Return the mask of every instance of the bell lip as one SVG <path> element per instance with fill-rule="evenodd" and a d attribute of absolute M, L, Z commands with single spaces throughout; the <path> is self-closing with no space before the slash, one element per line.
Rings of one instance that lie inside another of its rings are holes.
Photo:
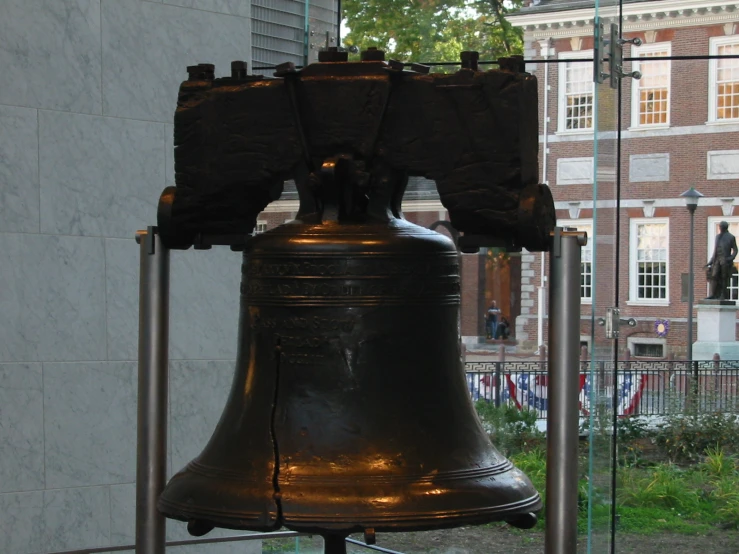
<path fill-rule="evenodd" d="M 157 505 L 157 510 L 167 518 L 187 522 L 195 520 L 211 524 L 215 527 L 237 530 L 248 530 L 266 532 L 278 530 L 283 524 L 278 513 L 267 513 L 254 511 L 250 512 L 237 512 L 233 510 L 218 511 L 172 501 L 160 496 Z"/>
<path fill-rule="evenodd" d="M 283 513 L 270 522 L 258 521 L 256 512 L 246 513 L 237 513 L 233 511 L 218 512 L 213 510 L 193 509 L 193 507 L 160 498 L 157 506 L 159 511 L 168 518 L 187 522 L 196 520 L 211 524 L 219 528 L 268 532 L 284 527 L 294 531 L 315 533 L 338 532 L 353 533 L 372 528 L 377 532 L 404 532 L 454 528 L 465 525 L 476 525 L 513 519 L 517 516 L 538 512 L 543 508 L 540 494 L 536 492 L 531 497 L 516 502 L 487 508 L 471 508 L 464 510 L 456 510 L 406 514 L 390 513 L 383 517 L 340 516 L 335 514 L 323 516 L 307 516 L 303 518 L 292 516 L 286 518 Z"/>
<path fill-rule="evenodd" d="M 543 508 L 539 493 L 535 492 L 532 496 L 519 501 L 487 508 L 471 508 L 460 510 L 436 511 L 428 511 L 421 513 L 389 513 L 384 516 L 343 516 L 334 514 L 317 517 L 313 516 L 299 517 L 283 515 L 283 524 L 286 528 L 297 531 L 318 533 L 322 530 L 356 532 L 371 528 L 378 532 L 418 531 L 450 528 L 473 524 L 483 524 L 498 521 L 507 521 L 521 515 L 538 512 Z"/>

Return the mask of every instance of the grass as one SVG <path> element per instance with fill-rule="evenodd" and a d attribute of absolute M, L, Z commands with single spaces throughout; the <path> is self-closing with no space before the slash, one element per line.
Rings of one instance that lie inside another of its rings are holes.
<path fill-rule="evenodd" d="M 626 467 L 617 469 L 617 531 L 647 535 L 664 532 L 691 535 L 704 535 L 719 527 L 726 529 L 739 529 L 739 474 L 736 457 L 727 455 L 720 448 L 706 452 L 704 461 L 685 469 L 668 462 L 648 467 Z M 514 464 L 527 474 L 536 488 L 543 493 L 546 481 L 546 454 L 541 448 L 515 454 L 511 458 Z M 609 528 L 611 519 L 611 498 L 606 484 L 594 488 L 591 508 L 593 529 L 604 532 Z M 584 476 L 578 485 L 581 507 L 578 525 L 580 533 L 586 533 L 588 524 L 587 514 L 588 491 L 587 480 Z M 537 529 L 544 529 L 543 517 L 541 513 Z M 608 482 L 608 475 L 604 474 L 603 484 Z"/>
<path fill-rule="evenodd" d="M 637 417 L 624 419 L 619 428 L 619 466 L 617 470 L 616 507 L 617 531 L 638 534 L 675 533 L 690 535 L 704 535 L 718 528 L 739 530 L 739 418 L 733 414 L 705 414 L 701 415 L 676 415 L 655 431 L 650 429 Z M 489 430 L 493 441 L 531 480 L 537 490 L 544 496 L 546 481 L 546 453 L 541 434 L 537 432 L 531 415 L 504 406 L 497 408 L 487 403 L 477 402 L 478 415 Z M 587 533 L 589 513 L 591 527 L 599 533 L 608 532 L 611 521 L 610 437 L 606 437 L 607 442 L 594 448 L 604 458 L 595 460 L 594 465 L 601 470 L 587 476 L 587 459 L 580 459 L 581 478 L 578 484 L 580 507 L 578 525 L 580 533 Z M 642 449 L 647 445 L 657 450 L 662 459 L 647 459 Z M 544 513 L 540 513 L 536 529 L 544 529 Z M 589 487 L 589 477 L 594 480 Z M 597 435 L 590 440 L 599 440 Z"/>

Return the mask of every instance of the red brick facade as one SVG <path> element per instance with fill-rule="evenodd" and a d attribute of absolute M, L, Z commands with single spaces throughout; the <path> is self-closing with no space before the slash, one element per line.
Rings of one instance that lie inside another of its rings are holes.
<path fill-rule="evenodd" d="M 624 352 L 630 339 L 656 339 L 655 319 L 669 320 L 670 330 L 664 340 L 664 355 L 684 356 L 687 342 L 687 303 L 681 300 L 681 274 L 689 272 L 690 215 L 679 195 L 693 186 L 704 195 L 694 215 L 694 295 L 696 303 L 706 296 L 707 288 L 703 266 L 710 255 L 708 234 L 709 218 L 736 221 L 739 214 L 739 175 L 718 176 L 708 168 L 710 152 L 739 151 L 739 119 L 709 125 L 709 64 L 708 60 L 671 60 L 669 94 L 669 124 L 656 129 L 632 129 L 632 80 L 623 78 L 621 105 L 622 126 L 620 164 L 616 167 L 616 133 L 605 134 L 599 144 L 598 173 L 597 253 L 595 267 L 596 306 L 583 302 L 581 333 L 585 341 L 591 334 L 591 316 L 602 317 L 607 307 L 619 305 L 622 317 L 637 319 L 636 328 L 622 328 L 619 350 Z M 593 218 L 594 183 L 561 184 L 562 174 L 558 174 L 558 159 L 594 157 L 593 132 L 564 132 L 559 128 L 560 86 L 566 66 L 561 63 L 548 63 L 548 97 L 545 104 L 545 63 L 528 66 L 540 83 L 540 165 L 545 164 L 543 146 L 547 146 L 546 179 L 554 195 L 559 220 Z M 724 11 L 718 3 L 705 9 L 673 11 L 667 1 L 645 2 L 641 13 L 639 3 L 630 4 L 624 20 L 624 38 L 640 38 L 644 44 L 670 43 L 670 56 L 709 55 L 709 38 L 739 35 L 739 16 Z M 668 302 L 633 303 L 630 272 L 633 236 L 631 222 L 636 218 L 647 221 L 666 217 L 669 228 L 668 251 Z M 512 20 L 523 28 L 527 59 L 542 58 L 542 45 L 550 45 L 549 58 L 566 57 L 573 49 L 592 50 L 592 13 L 574 26 L 584 10 L 538 13 L 523 12 Z M 631 155 L 669 155 L 668 176 L 652 182 L 630 178 Z M 598 87 L 600 131 L 616 130 L 618 98 L 605 84 Z M 535 349 L 538 305 L 519 320 L 519 335 L 524 338 L 522 346 Z M 595 347 L 605 352 L 613 343 L 605 340 L 602 327 L 595 326 Z M 536 278 L 528 282 L 524 276 L 522 287 L 538 286 L 539 254 L 529 257 Z M 620 222 L 616 231 L 617 169 L 620 173 Z M 633 54 L 629 44 L 623 48 L 626 59 Z M 549 119 L 547 137 L 543 133 L 547 115 Z M 631 71 L 631 64 L 626 61 L 624 71 Z M 592 58 L 592 52 L 582 52 L 585 58 Z M 694 319 L 693 341 L 698 327 Z"/>

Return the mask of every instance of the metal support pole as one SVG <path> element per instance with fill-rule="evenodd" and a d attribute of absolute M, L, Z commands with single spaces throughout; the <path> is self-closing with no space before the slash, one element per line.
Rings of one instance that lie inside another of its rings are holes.
<path fill-rule="evenodd" d="M 693 318 L 694 296 L 694 215 L 696 206 L 689 206 L 690 218 L 689 251 L 688 286 L 688 316 L 687 325 L 688 329 L 687 344 L 687 360 L 692 362 L 693 358 Z"/>
<path fill-rule="evenodd" d="M 148 227 L 146 231 L 137 232 L 136 240 L 140 245 L 139 331 L 138 404 L 136 499 L 136 554 L 163 554 L 165 550 L 165 518 L 157 510 L 156 506 L 158 498 L 166 483 L 167 441 L 169 285 L 169 250 L 163 246 L 155 227 Z"/>
<path fill-rule="evenodd" d="M 577 550 L 578 482 L 578 412 L 579 378 L 580 300 L 581 247 L 586 243 L 587 238 L 584 233 L 564 231 L 558 227 L 554 232 L 550 256 L 549 343 L 549 364 L 547 424 L 547 457 L 545 554 L 575 554 Z"/>

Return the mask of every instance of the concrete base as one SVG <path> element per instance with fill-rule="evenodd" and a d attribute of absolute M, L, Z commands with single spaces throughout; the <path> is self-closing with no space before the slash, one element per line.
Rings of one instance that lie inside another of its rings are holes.
<path fill-rule="evenodd" d="M 693 345 L 693 360 L 712 360 L 715 353 L 718 354 L 721 360 L 739 360 L 739 342 L 725 342 L 721 343 L 717 342 L 712 343 L 696 341 Z"/>
<path fill-rule="evenodd" d="M 728 359 L 735 360 L 739 359 L 739 342 L 736 341 L 737 311 L 736 303 L 732 301 L 706 300 L 696 304 L 697 318 L 697 340 L 693 345 L 693 360 L 712 360 L 715 353 L 719 355 L 721 359 Z"/>

